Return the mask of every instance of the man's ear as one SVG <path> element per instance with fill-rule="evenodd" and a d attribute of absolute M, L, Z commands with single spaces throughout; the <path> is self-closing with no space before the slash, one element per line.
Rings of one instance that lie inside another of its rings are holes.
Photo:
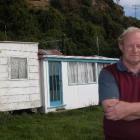
<path fill-rule="evenodd" d="M 123 45 L 121 44 L 119 44 L 119 48 L 122 52 L 123 50 Z"/>

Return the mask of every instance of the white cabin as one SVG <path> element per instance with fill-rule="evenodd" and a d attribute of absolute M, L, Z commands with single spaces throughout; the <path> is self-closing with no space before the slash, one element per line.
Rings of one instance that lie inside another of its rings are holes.
<path fill-rule="evenodd" d="M 96 105 L 99 103 L 98 96 L 98 76 L 101 69 L 106 65 L 116 62 L 118 59 L 109 58 L 103 57 L 86 57 L 74 56 L 52 55 L 45 55 L 40 58 L 41 83 L 41 91 L 42 95 L 43 107 L 45 113 L 52 111 L 54 111 L 60 108 L 69 109 L 73 109 L 80 108 L 92 105 Z"/>
<path fill-rule="evenodd" d="M 0 111 L 7 111 L 24 109 L 37 108 L 42 106 L 41 102 L 39 73 L 38 49 L 38 43 L 28 42 L 20 42 L 4 41 L 0 41 Z"/>

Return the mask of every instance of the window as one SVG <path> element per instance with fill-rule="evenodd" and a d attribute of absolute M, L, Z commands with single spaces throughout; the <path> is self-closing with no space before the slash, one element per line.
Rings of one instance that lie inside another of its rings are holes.
<path fill-rule="evenodd" d="M 96 81 L 95 66 L 95 64 L 94 63 L 90 63 L 74 62 L 69 62 L 68 65 L 68 80 L 69 84 L 83 84 L 92 83 Z"/>
<path fill-rule="evenodd" d="M 11 59 L 11 79 L 27 79 L 27 58 L 23 58 L 13 57 Z"/>

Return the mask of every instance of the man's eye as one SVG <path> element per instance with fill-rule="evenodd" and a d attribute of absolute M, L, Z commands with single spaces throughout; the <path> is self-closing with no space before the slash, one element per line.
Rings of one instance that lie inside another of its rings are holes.
<path fill-rule="evenodd" d="M 128 48 L 132 48 L 134 46 L 132 45 L 127 45 Z"/>

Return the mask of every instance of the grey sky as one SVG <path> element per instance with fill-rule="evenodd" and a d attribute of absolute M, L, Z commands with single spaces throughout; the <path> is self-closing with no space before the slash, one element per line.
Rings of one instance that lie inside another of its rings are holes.
<path fill-rule="evenodd" d="M 119 4 L 123 6 L 124 8 L 125 14 L 126 16 L 130 16 L 135 17 L 136 16 L 139 20 L 140 18 L 140 0 L 119 0 Z M 117 0 L 114 0 L 115 3 Z"/>

